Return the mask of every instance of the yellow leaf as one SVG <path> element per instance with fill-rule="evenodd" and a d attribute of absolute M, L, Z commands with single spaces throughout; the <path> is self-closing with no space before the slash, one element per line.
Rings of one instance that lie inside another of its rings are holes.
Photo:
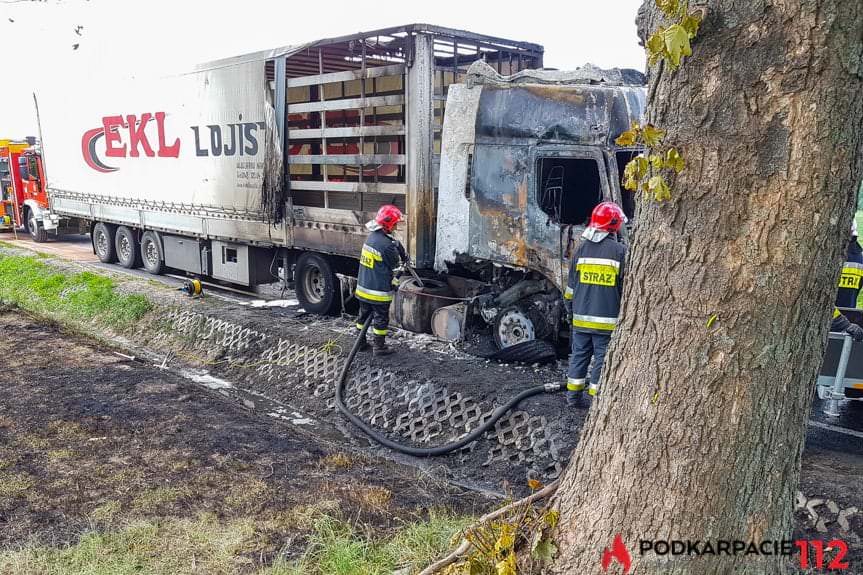
<path fill-rule="evenodd" d="M 649 59 L 649 65 L 655 65 L 659 59 L 666 55 L 665 41 L 663 36 L 664 28 L 660 27 L 657 31 L 650 36 L 646 44 L 646 48 Z"/>
<path fill-rule="evenodd" d="M 639 179 L 644 177 L 648 171 L 648 161 L 642 154 L 633 160 L 637 166 L 637 175 Z"/>
<path fill-rule="evenodd" d="M 496 566 L 497 575 L 517 575 L 517 570 L 516 557 L 515 553 L 510 553 L 505 559 L 497 563 Z"/>
<path fill-rule="evenodd" d="M 692 53 L 689 41 L 690 37 L 687 31 L 679 24 L 674 24 L 663 31 L 662 34 L 665 45 L 666 59 L 673 70 L 679 67 L 682 57 L 691 55 Z"/>
<path fill-rule="evenodd" d="M 615 143 L 619 146 L 624 147 L 628 147 L 635 146 L 637 141 L 637 132 L 634 130 L 623 131 L 623 133 L 615 139 Z"/>
<path fill-rule="evenodd" d="M 636 136 L 641 129 L 639 123 L 636 121 L 632 120 L 630 129 L 635 132 L 636 132 Z"/>
<path fill-rule="evenodd" d="M 510 524 L 506 523 L 501 526 L 501 532 L 495 544 L 495 551 L 500 554 L 512 550 L 515 543 L 515 528 Z"/>
<path fill-rule="evenodd" d="M 555 510 L 548 510 L 543 517 L 546 524 L 552 529 L 556 527 L 559 521 L 559 511 Z"/>
<path fill-rule="evenodd" d="M 671 197 L 670 189 L 662 176 L 657 175 L 650 178 L 648 182 L 648 190 L 653 193 L 657 201 L 661 201 L 672 198 Z"/>
<path fill-rule="evenodd" d="M 642 131 L 643 140 L 646 146 L 650 147 L 654 147 L 660 144 L 666 133 L 664 130 L 657 128 L 651 124 L 647 124 Z"/>
<path fill-rule="evenodd" d="M 534 479 L 529 479 L 528 481 L 528 485 L 531 490 L 535 491 L 541 488 L 542 487 L 542 483 L 538 480 Z"/>
<path fill-rule="evenodd" d="M 694 14 L 687 14 L 681 22 L 681 26 L 685 29 L 690 39 L 694 39 L 697 34 L 700 24 L 702 20 L 700 15 Z"/>
<path fill-rule="evenodd" d="M 634 191 L 637 189 L 639 180 L 641 179 L 639 173 L 639 164 L 635 158 L 627 164 L 624 170 L 624 188 L 628 190 Z"/>
<path fill-rule="evenodd" d="M 648 159 L 650 163 L 654 170 L 659 170 L 663 168 L 664 164 L 662 156 L 654 154 L 651 154 Z"/>
<path fill-rule="evenodd" d="M 656 0 L 656 4 L 659 9 L 669 18 L 673 18 L 677 15 L 679 8 L 679 0 Z"/>
<path fill-rule="evenodd" d="M 707 328 L 710 328 L 714 322 L 715 322 L 718 317 L 718 315 L 714 313 L 710 317 L 707 322 Z"/>
<path fill-rule="evenodd" d="M 659 391 L 655 392 L 651 399 L 651 404 L 655 405 L 658 402 L 659 398 Z"/>
<path fill-rule="evenodd" d="M 665 166 L 674 170 L 677 174 L 684 169 L 685 165 L 685 161 L 680 155 L 676 148 L 670 148 L 666 154 Z"/>

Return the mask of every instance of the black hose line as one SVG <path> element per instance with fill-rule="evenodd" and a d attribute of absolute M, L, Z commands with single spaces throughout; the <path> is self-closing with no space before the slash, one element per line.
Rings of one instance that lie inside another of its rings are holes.
<path fill-rule="evenodd" d="M 376 442 L 386 447 L 406 454 L 423 457 L 443 455 L 460 449 L 476 440 L 496 423 L 500 418 L 526 398 L 543 393 L 551 393 L 565 390 L 566 386 L 562 383 L 548 384 L 532 387 L 521 392 L 512 398 L 505 404 L 495 410 L 487 421 L 479 426 L 464 437 L 451 443 L 436 447 L 426 448 L 415 447 L 394 442 L 373 428 L 349 410 L 344 402 L 344 391 L 350 367 L 369 328 L 372 319 L 370 315 L 364 323 L 359 335 L 355 341 L 343 366 L 336 387 L 336 404 L 339 410 L 356 426 Z"/>

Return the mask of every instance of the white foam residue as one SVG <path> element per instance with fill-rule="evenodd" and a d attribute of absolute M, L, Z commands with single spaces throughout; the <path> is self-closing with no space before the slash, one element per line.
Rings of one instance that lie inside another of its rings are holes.
<path fill-rule="evenodd" d="M 289 299 L 285 300 L 254 300 L 248 303 L 252 308 L 274 307 L 282 307 L 282 308 L 298 306 L 299 304 L 298 300 L 294 299 Z"/>
<path fill-rule="evenodd" d="M 188 374 L 188 378 L 196 383 L 201 384 L 211 389 L 233 389 L 234 385 L 227 381 L 220 379 L 208 374 Z"/>

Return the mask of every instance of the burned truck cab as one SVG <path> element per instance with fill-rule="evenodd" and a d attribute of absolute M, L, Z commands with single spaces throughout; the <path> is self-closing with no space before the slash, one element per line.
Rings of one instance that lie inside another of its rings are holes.
<path fill-rule="evenodd" d="M 505 78 L 480 61 L 473 65 L 464 84 L 450 87 L 444 126 L 439 186 L 436 267 L 440 270 L 468 270 L 493 287 L 482 301 L 480 315 L 493 326 L 496 344 L 504 348 L 529 339 L 554 338 L 562 326 L 561 292 L 565 289 L 571 251 L 576 245 L 595 205 L 609 199 L 623 206 L 631 220 L 634 215 L 634 197 L 620 186 L 623 167 L 640 150 L 615 146 L 614 140 L 635 121 L 641 122 L 645 99 L 644 76 L 636 71 L 598 69 L 590 66 L 573 72 L 527 70 Z"/>

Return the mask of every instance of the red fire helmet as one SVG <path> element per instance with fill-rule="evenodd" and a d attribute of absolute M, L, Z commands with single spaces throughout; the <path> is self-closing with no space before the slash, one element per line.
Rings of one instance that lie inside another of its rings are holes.
<path fill-rule="evenodd" d="M 612 202 L 603 202 L 594 207 L 590 220 L 589 227 L 602 231 L 611 232 L 618 232 L 627 219 L 622 209 L 616 204 Z"/>
<path fill-rule="evenodd" d="M 403 215 L 399 208 L 394 205 L 384 205 L 379 208 L 375 218 L 376 223 L 382 227 L 386 233 L 390 233 L 401 220 Z"/>

